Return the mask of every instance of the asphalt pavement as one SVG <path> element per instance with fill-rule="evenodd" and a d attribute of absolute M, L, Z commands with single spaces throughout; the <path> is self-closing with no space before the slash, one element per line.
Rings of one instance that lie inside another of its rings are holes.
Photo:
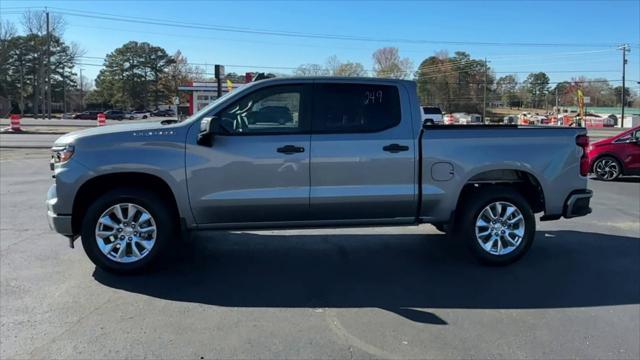
<path fill-rule="evenodd" d="M 48 165 L 48 151 L 35 149 L 2 149 L 0 157 L 0 359 L 27 358 L 315 358 L 566 358 L 639 359 L 640 351 L 640 181 L 633 177 L 613 183 L 589 181 L 594 192 L 593 215 L 576 219 L 539 223 L 537 236 L 530 253 L 519 262 L 508 267 L 487 267 L 476 264 L 460 245 L 427 225 L 416 227 L 196 233 L 189 242 L 176 243 L 174 258 L 159 270 L 146 275 L 119 277 L 97 270 L 86 257 L 79 241 L 74 249 L 68 249 L 66 239 L 50 231 L 46 222 L 45 193 L 52 180 Z"/>

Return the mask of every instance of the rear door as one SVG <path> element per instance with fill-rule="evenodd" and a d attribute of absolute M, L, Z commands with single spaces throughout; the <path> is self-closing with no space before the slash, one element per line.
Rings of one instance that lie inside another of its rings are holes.
<path fill-rule="evenodd" d="M 350 223 L 359 220 L 381 220 L 412 221 L 416 210 L 414 166 L 415 150 L 411 113 L 400 108 L 403 101 L 408 102 L 409 97 L 404 88 L 392 83 L 336 83 L 317 81 L 314 87 L 310 171 L 310 206 L 313 220 L 343 220 Z"/>

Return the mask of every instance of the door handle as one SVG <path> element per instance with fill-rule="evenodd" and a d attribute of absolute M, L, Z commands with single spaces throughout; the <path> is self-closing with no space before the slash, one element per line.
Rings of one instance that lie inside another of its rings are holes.
<path fill-rule="evenodd" d="M 394 144 L 387 145 L 383 147 L 383 150 L 387 152 L 396 153 L 409 150 L 409 146 L 397 144 L 394 143 Z"/>
<path fill-rule="evenodd" d="M 277 152 L 286 154 L 288 155 L 297 153 L 301 153 L 305 151 L 304 147 L 300 147 L 292 145 L 288 145 L 284 146 L 277 149 Z"/>

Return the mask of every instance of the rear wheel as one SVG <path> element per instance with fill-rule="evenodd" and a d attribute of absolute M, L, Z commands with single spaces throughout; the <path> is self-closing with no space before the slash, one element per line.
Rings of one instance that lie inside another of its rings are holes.
<path fill-rule="evenodd" d="M 106 271 L 123 274 L 136 273 L 147 269 L 162 258 L 170 242 L 176 239 L 177 228 L 174 216 L 169 205 L 161 197 L 154 193 L 143 189 L 131 188 L 120 188 L 109 192 L 97 199 L 87 210 L 81 229 L 82 241 L 85 252 L 95 265 Z"/>
<path fill-rule="evenodd" d="M 455 226 L 459 228 L 458 234 L 466 243 L 473 254 L 483 263 L 494 265 L 504 265 L 514 262 L 524 255 L 533 243 L 536 223 L 534 215 L 527 201 L 518 193 L 510 188 L 502 187 L 495 187 L 482 190 L 472 195 L 465 201 L 460 220 Z"/>
<path fill-rule="evenodd" d="M 595 174 L 598 179 L 605 181 L 609 181 L 614 180 L 620 176 L 621 172 L 621 167 L 619 162 L 614 158 L 609 156 L 605 156 L 597 160 L 594 165 L 593 169 Z"/>

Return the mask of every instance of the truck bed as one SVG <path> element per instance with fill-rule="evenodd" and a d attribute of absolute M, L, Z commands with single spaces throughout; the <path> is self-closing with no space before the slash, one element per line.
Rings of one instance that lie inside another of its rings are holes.
<path fill-rule="evenodd" d="M 453 125 L 451 126 L 429 126 L 424 129 L 421 140 L 421 189 L 422 204 L 420 212 L 421 221 L 428 222 L 447 221 L 457 204 L 457 198 L 449 195 L 460 193 L 466 184 L 485 182 L 500 182 L 500 176 L 511 176 L 519 174 L 532 177 L 540 186 L 544 195 L 544 215 L 553 216 L 562 214 L 565 200 L 573 190 L 586 188 L 587 177 L 579 176 L 579 167 L 582 150 L 576 143 L 576 136 L 588 134 L 585 128 L 505 125 Z"/>

